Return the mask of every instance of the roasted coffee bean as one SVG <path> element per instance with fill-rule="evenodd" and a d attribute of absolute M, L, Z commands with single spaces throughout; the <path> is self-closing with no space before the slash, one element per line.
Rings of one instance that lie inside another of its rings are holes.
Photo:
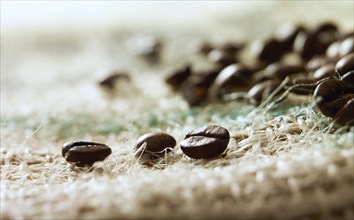
<path fill-rule="evenodd" d="M 335 67 L 336 70 L 339 75 L 342 76 L 346 73 L 354 70 L 354 53 L 352 53 L 345 56 L 338 61 Z"/>
<path fill-rule="evenodd" d="M 281 81 L 277 80 L 268 80 L 257 84 L 250 89 L 247 94 L 247 96 L 249 100 L 252 104 L 258 104 L 264 99 L 268 97 L 281 83 Z"/>
<path fill-rule="evenodd" d="M 169 85 L 173 88 L 175 89 L 179 88 L 182 84 L 191 74 L 191 67 L 190 65 L 186 65 L 181 68 L 176 70 L 167 77 L 165 81 Z"/>
<path fill-rule="evenodd" d="M 315 48 L 316 40 L 314 36 L 306 31 L 300 31 L 295 39 L 293 49 L 296 53 L 298 53 L 300 57 L 304 60 L 310 60 L 315 54 Z"/>
<path fill-rule="evenodd" d="M 351 99 L 354 98 L 354 86 L 344 81 L 334 80 L 327 80 L 327 81 L 320 83 L 317 87 L 314 92 L 314 97 L 320 100 L 317 102 L 317 106 L 324 115 L 332 117 Z"/>
<path fill-rule="evenodd" d="M 294 65 L 279 63 L 275 63 L 271 64 L 265 69 L 264 74 L 270 78 L 275 79 L 275 78 L 280 79 L 284 79 L 288 76 L 299 73 L 302 73 L 306 71 L 304 66 L 300 64 L 298 65 Z"/>
<path fill-rule="evenodd" d="M 99 80 L 99 85 L 105 88 L 110 89 L 114 89 L 114 88 L 118 81 L 123 80 L 128 81 L 130 80 L 130 76 L 127 73 L 123 72 L 115 72 L 110 75 L 106 76 L 105 78 L 100 81 Z"/>
<path fill-rule="evenodd" d="M 148 61 L 152 63 L 155 63 L 159 61 L 162 47 L 162 43 L 159 39 L 154 36 L 150 35 L 141 35 L 143 36 L 138 36 L 132 39 L 131 40 L 129 45 L 131 50 L 136 54 L 144 58 Z"/>
<path fill-rule="evenodd" d="M 135 147 L 135 156 L 139 159 L 141 163 L 146 163 L 164 156 L 167 153 L 171 152 L 175 146 L 176 145 L 176 141 L 173 137 L 168 134 L 160 132 L 156 132 L 158 133 L 149 133 L 142 136 L 137 140 L 137 143 Z"/>
<path fill-rule="evenodd" d="M 326 56 L 322 55 L 317 55 L 312 58 L 312 59 L 307 62 L 306 66 L 306 70 L 310 72 L 313 71 L 315 71 L 321 67 L 328 64 L 333 64 L 334 66 L 337 60 L 337 59 L 330 58 Z"/>
<path fill-rule="evenodd" d="M 326 65 L 325 65 L 321 67 L 314 72 L 313 77 L 316 79 L 322 79 L 328 77 L 332 77 L 332 78 L 336 77 L 336 72 L 333 64 L 328 64 Z"/>
<path fill-rule="evenodd" d="M 347 55 L 351 53 L 354 53 L 354 37 L 348 37 L 342 41 L 339 48 L 339 56 L 342 57 Z"/>
<path fill-rule="evenodd" d="M 236 60 L 233 53 L 231 53 L 226 51 L 214 49 L 208 53 L 208 59 L 212 62 L 220 65 L 224 67 L 225 66 L 229 65 L 236 62 Z"/>
<path fill-rule="evenodd" d="M 86 166 L 90 166 L 95 162 L 104 160 L 105 158 L 111 154 L 111 148 L 104 144 L 92 142 L 81 141 L 77 141 L 75 142 L 69 142 L 64 144 L 62 148 L 62 154 L 66 161 L 80 167 Z"/>
<path fill-rule="evenodd" d="M 296 37 L 299 32 L 305 29 L 305 28 L 299 25 L 292 23 L 286 23 L 278 28 L 275 32 L 275 39 L 281 43 L 282 44 L 282 48 L 286 51 L 291 51 Z"/>
<path fill-rule="evenodd" d="M 352 98 L 335 114 L 333 118 L 335 123 L 345 126 L 346 125 L 350 126 L 354 126 L 354 98 Z"/>
<path fill-rule="evenodd" d="M 255 52 L 257 55 L 258 60 L 269 63 L 272 63 L 277 61 L 280 60 L 283 55 L 285 50 L 284 50 L 283 46 L 280 42 L 275 39 L 269 39 L 263 42 L 256 42 L 256 43 L 254 47 Z"/>
<path fill-rule="evenodd" d="M 341 81 L 343 81 L 349 83 L 354 86 L 354 70 L 352 71 L 351 71 L 345 74 L 341 77 Z"/>
<path fill-rule="evenodd" d="M 202 82 L 196 82 L 192 80 L 191 81 L 187 80 L 182 86 L 182 94 L 185 100 L 188 104 L 190 106 L 196 106 L 202 103 L 207 97 L 209 86 Z"/>
<path fill-rule="evenodd" d="M 252 71 L 243 65 L 241 64 L 233 64 L 224 68 L 218 75 L 215 80 L 210 89 L 212 95 L 215 96 L 221 95 L 227 93 L 234 91 L 241 91 L 249 88 L 249 86 L 252 80 Z"/>
<path fill-rule="evenodd" d="M 188 132 L 184 140 L 180 144 L 181 149 L 183 153 L 192 158 L 197 159 L 209 159 L 221 155 L 226 149 L 228 145 L 230 139 L 230 135 L 227 129 L 216 125 L 208 125 Z"/>
<path fill-rule="evenodd" d="M 317 29 L 314 31 L 314 35 L 316 38 L 316 40 L 322 44 L 327 46 L 336 40 L 338 32 L 338 28 L 337 25 L 332 22 L 328 22 L 328 21 L 319 25 Z"/>
<path fill-rule="evenodd" d="M 340 51 L 341 43 L 343 42 L 339 41 L 334 41 L 336 42 L 331 43 L 328 47 L 326 51 L 326 56 L 330 58 L 335 58 L 336 60 L 339 56 L 340 58 Z"/>

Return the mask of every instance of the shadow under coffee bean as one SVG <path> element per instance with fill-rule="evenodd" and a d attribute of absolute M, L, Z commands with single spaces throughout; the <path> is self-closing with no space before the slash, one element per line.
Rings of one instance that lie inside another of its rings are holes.
<path fill-rule="evenodd" d="M 230 136 L 228 130 L 222 127 L 214 125 L 208 125 L 188 132 L 184 140 L 180 144 L 181 149 L 183 153 L 192 158 L 197 159 L 209 159 L 221 155 L 226 149 L 230 140 Z"/>
<path fill-rule="evenodd" d="M 81 141 L 77 141 L 75 142 L 69 142 L 64 144 L 62 148 L 62 154 L 66 161 L 80 167 L 89 166 L 98 161 L 102 161 L 112 153 L 111 148 L 104 144 L 92 142 Z"/>

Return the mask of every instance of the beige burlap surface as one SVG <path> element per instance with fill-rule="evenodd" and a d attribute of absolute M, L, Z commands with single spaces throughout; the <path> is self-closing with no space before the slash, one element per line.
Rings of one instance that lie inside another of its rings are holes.
<path fill-rule="evenodd" d="M 300 22 L 311 28 L 323 21 L 335 21 L 345 31 L 353 30 L 353 1 L 302 1 L 168 2 L 78 2 L 71 4 L 61 1 L 53 3 L 2 2 L 1 21 L 1 219 L 203 219 L 354 219 L 354 188 L 354 164 L 353 129 L 334 129 L 331 120 L 319 112 L 312 96 L 300 97 L 293 95 L 272 108 L 267 108 L 274 99 L 270 99 L 260 107 L 253 106 L 244 101 L 234 101 L 226 103 L 213 103 L 191 109 L 180 96 L 169 89 L 164 82 L 164 77 L 172 70 L 188 62 L 199 71 L 211 65 L 194 51 L 199 39 L 211 40 L 226 39 L 250 43 L 271 36 L 277 26 L 287 22 Z M 228 129 L 232 137 L 226 153 L 211 160 L 193 160 L 184 155 L 178 145 L 187 131 L 208 124 L 217 124 Z M 146 132 L 163 131 L 175 137 L 178 143 L 173 152 L 151 167 L 141 166 L 134 156 L 133 149 L 137 138 Z M 97 163 L 91 169 L 71 167 L 61 155 L 61 147 L 65 141 L 84 140 L 106 143 L 112 148 L 112 153 L 105 161 Z M 157 64 L 149 64 L 131 52 L 132 37 L 152 34 L 163 41 L 162 60 Z M 111 95 L 97 87 L 97 70 L 123 69 L 131 75 L 132 80 L 121 84 Z"/>

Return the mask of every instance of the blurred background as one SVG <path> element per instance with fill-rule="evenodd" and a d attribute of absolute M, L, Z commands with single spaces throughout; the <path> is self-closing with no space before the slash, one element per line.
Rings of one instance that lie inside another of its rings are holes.
<path fill-rule="evenodd" d="M 35 110 L 44 112 L 59 109 L 75 108 L 84 104 L 98 106 L 101 95 L 97 90 L 95 74 L 102 69 L 123 69 L 136 76 L 135 81 L 141 92 L 153 98 L 162 95 L 150 91 L 161 84 L 161 75 L 165 75 L 173 69 L 187 62 L 192 62 L 199 66 L 207 65 L 195 57 L 195 46 L 199 40 L 222 39 L 244 42 L 251 42 L 256 39 L 263 39 L 272 35 L 278 26 L 288 22 L 303 23 L 311 27 L 323 21 L 333 21 L 346 31 L 353 30 L 354 10 L 353 1 L 187 1 L 21 1 L 1 1 L 1 115 L 14 112 L 27 113 Z M 152 36 L 162 40 L 163 50 L 161 61 L 157 66 L 140 61 L 134 54 L 134 38 L 141 36 Z M 56 104 L 59 99 L 62 105 Z M 136 94 L 136 90 L 130 93 Z"/>

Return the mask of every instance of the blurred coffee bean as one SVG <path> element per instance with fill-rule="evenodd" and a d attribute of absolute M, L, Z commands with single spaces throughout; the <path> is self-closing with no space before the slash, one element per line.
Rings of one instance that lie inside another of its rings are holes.
<path fill-rule="evenodd" d="M 332 22 L 326 21 L 328 22 L 324 22 L 317 27 L 314 32 L 314 36 L 315 36 L 317 41 L 324 45 L 326 47 L 336 40 L 338 33 L 338 28 L 336 24 Z"/>
<path fill-rule="evenodd" d="M 294 43 L 293 50 L 297 53 L 298 53 L 300 57 L 304 60 L 309 60 L 316 54 L 315 49 L 316 40 L 314 36 L 308 32 L 306 31 L 300 31 L 296 37 Z"/>
<path fill-rule="evenodd" d="M 349 83 L 354 86 L 354 70 L 349 72 L 348 72 L 342 76 L 340 80 L 345 82 Z"/>
<path fill-rule="evenodd" d="M 227 129 L 216 125 L 209 125 L 191 131 L 187 133 L 185 138 L 180 144 L 181 149 L 183 153 L 190 157 L 194 159 L 209 159 L 221 155 L 226 149 L 228 145 L 230 139 L 230 135 Z"/>
<path fill-rule="evenodd" d="M 336 64 L 335 68 L 337 72 L 340 76 L 342 76 L 346 73 L 354 70 L 354 53 L 351 53 L 341 58 Z"/>
<path fill-rule="evenodd" d="M 214 48 L 218 50 L 224 51 L 229 53 L 233 53 L 233 54 L 244 48 L 244 44 L 239 42 L 224 41 L 224 42 L 219 43 L 219 45 L 216 45 Z"/>
<path fill-rule="evenodd" d="M 111 90 L 112 89 L 116 86 L 118 81 L 124 80 L 126 81 L 130 81 L 130 77 L 127 73 L 123 72 L 113 72 L 113 73 L 107 76 L 103 79 L 98 82 L 100 86 Z"/>
<path fill-rule="evenodd" d="M 172 72 L 165 80 L 165 82 L 173 88 L 176 89 L 178 89 L 182 84 L 191 74 L 191 67 L 188 63 L 188 65 L 184 65 L 184 66 Z"/>
<path fill-rule="evenodd" d="M 162 42 L 157 38 L 151 35 L 141 35 L 143 36 L 138 36 L 133 38 L 130 40 L 128 45 L 130 50 L 134 53 L 144 58 L 148 61 L 152 63 L 154 63 L 158 62 L 160 58 L 160 54 L 162 47 Z"/>
<path fill-rule="evenodd" d="M 249 86 L 252 81 L 252 71 L 243 65 L 241 64 L 233 64 L 224 68 L 218 75 L 215 80 L 210 89 L 212 95 L 215 96 L 224 95 L 222 94 L 229 93 L 235 91 L 241 91 L 249 88 Z"/>
<path fill-rule="evenodd" d="M 268 80 L 257 84 L 250 89 L 247 94 L 247 96 L 249 100 L 252 104 L 259 104 L 271 94 L 281 83 L 281 81 L 277 80 Z"/>
<path fill-rule="evenodd" d="M 292 87 L 293 88 L 289 91 L 292 93 L 294 93 L 298 95 L 308 95 L 313 94 L 313 93 L 317 86 L 320 82 L 320 79 L 311 78 L 307 76 L 303 76 L 295 78 L 288 83 L 286 88 L 288 89 L 291 85 Z"/>
<path fill-rule="evenodd" d="M 317 102 L 317 106 L 323 114 L 332 118 L 350 99 L 354 98 L 354 86 L 349 83 L 343 81 L 335 80 L 327 80 L 327 81 L 320 83 L 317 87 L 314 92 L 314 97 L 320 100 Z"/>
<path fill-rule="evenodd" d="M 299 32 L 305 29 L 305 28 L 299 25 L 292 23 L 287 23 L 281 26 L 277 29 L 276 30 L 274 35 L 276 40 L 280 42 L 282 44 L 282 48 L 286 51 L 290 52 L 293 48 L 294 41 L 296 37 Z"/>
<path fill-rule="evenodd" d="M 205 83 L 192 80 L 189 80 L 182 84 L 182 94 L 185 100 L 188 104 L 190 106 L 196 106 L 202 103 L 207 97 L 209 86 Z"/>
<path fill-rule="evenodd" d="M 146 164 L 152 161 L 164 156 L 167 153 L 171 152 L 175 146 L 176 145 L 176 141 L 173 137 L 168 134 L 160 132 L 155 132 L 157 133 L 149 133 L 142 136 L 137 140 L 137 143 L 134 150 L 136 159 L 137 158 L 139 158 L 139 162 L 143 164 Z"/>
<path fill-rule="evenodd" d="M 332 58 L 330 58 L 324 55 L 317 55 L 312 58 L 312 59 L 307 62 L 306 66 L 306 70 L 312 72 L 310 71 L 315 71 L 321 67 L 328 64 L 333 64 L 334 66 L 337 60 Z"/>
<path fill-rule="evenodd" d="M 336 72 L 333 64 L 328 64 L 326 65 L 325 65 L 321 67 L 314 72 L 313 77 L 316 79 L 322 79 L 328 77 L 332 77 L 332 78 L 336 77 Z"/>
<path fill-rule="evenodd" d="M 284 79 L 288 76 L 299 73 L 305 72 L 306 70 L 304 66 L 305 65 L 298 64 L 300 65 L 295 65 L 285 64 L 277 62 L 277 63 L 270 64 L 266 69 L 265 68 L 264 74 L 270 78 L 275 79 L 275 78 L 280 79 Z"/>
<path fill-rule="evenodd" d="M 274 39 L 269 39 L 263 42 L 259 41 L 258 41 L 254 44 L 253 49 L 256 55 L 258 60 L 269 63 L 272 63 L 280 60 L 284 53 L 284 49 L 282 44 L 278 41 Z"/>
<path fill-rule="evenodd" d="M 111 148 L 104 144 L 92 142 L 80 141 L 77 141 L 73 142 L 68 142 L 63 145 L 62 150 L 62 155 L 66 160 L 68 162 L 80 167 L 89 166 L 93 165 L 95 162 L 104 160 L 105 158 L 111 154 Z"/>
<path fill-rule="evenodd" d="M 208 59 L 212 62 L 220 65 L 224 67 L 231 64 L 236 62 L 236 60 L 233 53 L 231 53 L 226 51 L 214 49 L 208 53 Z"/>
<path fill-rule="evenodd" d="M 354 53 L 354 37 L 349 37 L 345 39 L 341 42 L 339 49 L 339 56 L 342 57 L 347 55 L 351 53 Z"/>
<path fill-rule="evenodd" d="M 336 60 L 339 56 L 340 58 L 340 53 L 341 41 L 336 41 L 332 43 L 331 43 L 327 49 L 326 52 L 326 56 L 330 58 L 335 58 Z"/>
<path fill-rule="evenodd" d="M 343 126 L 347 125 L 350 126 L 354 126 L 354 98 L 352 98 L 335 114 L 333 118 L 335 123 L 339 124 Z"/>
<path fill-rule="evenodd" d="M 208 42 L 204 42 L 206 41 L 202 42 L 198 45 L 198 52 L 202 54 L 207 55 L 213 48 L 213 46 Z"/>

